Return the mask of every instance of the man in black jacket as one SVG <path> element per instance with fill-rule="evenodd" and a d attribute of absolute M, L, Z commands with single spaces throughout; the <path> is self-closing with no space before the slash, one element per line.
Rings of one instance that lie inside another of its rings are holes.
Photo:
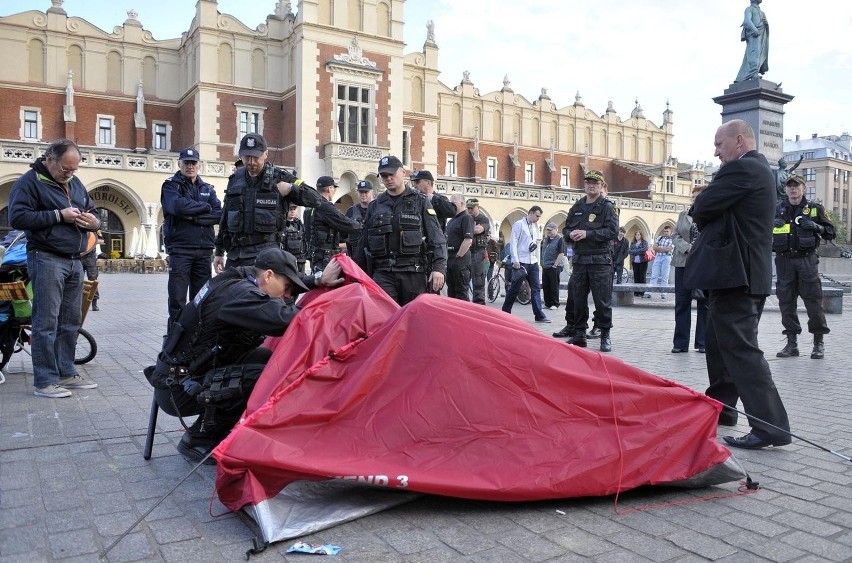
<path fill-rule="evenodd" d="M 757 152 L 754 131 L 743 120 L 733 120 L 718 127 L 715 138 L 716 154 L 722 163 L 712 182 L 697 195 L 691 214 L 701 234 L 695 242 L 686 266 L 685 278 L 695 280 L 694 287 L 709 289 L 709 308 L 705 339 L 709 385 L 707 395 L 730 407 L 720 413 L 720 425 L 735 425 L 738 417 L 734 409 L 741 397 L 752 431 L 739 439 L 727 435 L 724 440 L 731 446 L 752 449 L 790 444 L 789 423 L 786 411 L 773 381 L 769 366 L 758 344 L 758 325 L 765 301 L 771 290 L 771 262 L 772 230 L 776 197 L 774 177 L 765 157 Z M 730 220 L 740 232 L 737 241 L 740 252 L 732 252 L 723 268 L 725 272 L 745 271 L 744 280 L 714 280 L 711 276 L 720 270 L 720 263 L 709 263 L 699 247 L 721 248 L 730 231 Z M 779 428 L 773 428 L 751 416 Z"/>
<path fill-rule="evenodd" d="M 311 267 L 313 272 L 321 271 L 328 263 L 333 255 L 340 252 L 340 245 L 345 239 L 340 236 L 360 235 L 362 227 L 361 223 L 347 217 L 334 206 L 332 201 L 337 184 L 331 176 L 323 176 L 317 179 L 317 190 L 324 200 L 321 205 L 311 211 L 311 223 L 310 236 L 308 240 L 308 258 L 311 262 Z"/>

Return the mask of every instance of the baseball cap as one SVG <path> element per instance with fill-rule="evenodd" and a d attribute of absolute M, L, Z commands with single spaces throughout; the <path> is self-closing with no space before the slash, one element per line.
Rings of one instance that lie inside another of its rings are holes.
<path fill-rule="evenodd" d="M 242 139 L 240 143 L 239 156 L 245 156 L 260 157 L 267 149 L 267 144 L 263 136 L 257 133 L 247 133 Z"/>
<path fill-rule="evenodd" d="M 556 229 L 557 227 L 556 223 L 550 222 L 548 224 L 547 222 L 546 228 L 547 230 Z"/>
<path fill-rule="evenodd" d="M 412 177 L 412 181 L 424 180 L 434 181 L 434 178 L 431 172 L 426 170 L 418 170 Z"/>
<path fill-rule="evenodd" d="M 331 186 L 338 187 L 337 183 L 336 183 L 332 177 L 328 176 L 322 176 L 317 179 L 316 189 L 325 188 Z"/>
<path fill-rule="evenodd" d="M 255 267 L 264 270 L 271 270 L 275 273 L 286 277 L 296 285 L 305 290 L 309 289 L 301 279 L 298 273 L 296 260 L 294 256 L 290 253 L 277 248 L 266 248 L 257 255 L 255 262 Z"/>
<path fill-rule="evenodd" d="M 374 189 L 373 188 L 372 184 L 368 181 L 359 181 L 357 184 L 357 190 L 360 192 L 364 192 L 371 191 Z"/>
<path fill-rule="evenodd" d="M 197 150 L 193 148 L 185 148 L 180 152 L 179 159 L 181 161 L 194 161 L 196 162 L 200 160 L 200 156 Z"/>
<path fill-rule="evenodd" d="M 794 174 L 789 177 L 785 185 L 797 184 L 801 185 L 805 185 L 805 180 L 802 176 Z"/>
<path fill-rule="evenodd" d="M 467 208 L 472 208 L 477 206 L 480 205 L 479 200 L 476 198 L 471 198 L 467 200 L 466 205 Z"/>
<path fill-rule="evenodd" d="M 584 179 L 585 180 L 605 182 L 604 174 L 600 171 L 596 170 L 590 170 L 585 174 Z"/>
<path fill-rule="evenodd" d="M 400 168 L 403 166 L 401 162 L 397 157 L 393 156 L 387 156 L 380 159 L 378 167 L 378 173 L 383 174 L 381 173 L 393 174 Z"/>

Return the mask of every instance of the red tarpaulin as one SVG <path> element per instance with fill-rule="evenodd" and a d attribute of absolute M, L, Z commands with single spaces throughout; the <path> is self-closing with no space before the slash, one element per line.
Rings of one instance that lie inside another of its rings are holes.
<path fill-rule="evenodd" d="M 424 295 L 401 309 L 345 257 L 340 258 L 346 272 L 358 282 L 330 291 L 315 291 L 306 296 L 305 306 L 283 337 L 269 342 L 275 353 L 254 390 L 244 419 L 214 453 L 218 463 L 216 484 L 220 500 L 233 511 L 272 498 L 292 481 L 342 478 L 386 488 L 475 499 L 515 501 L 610 494 L 648 484 L 674 483 L 709 474 L 732 455 L 715 440 L 720 404 L 699 393 L 599 353 L 574 347 L 537 332 L 528 323 L 490 308 L 435 295 Z M 737 479 L 729 473 L 692 483 L 710 484 Z"/>

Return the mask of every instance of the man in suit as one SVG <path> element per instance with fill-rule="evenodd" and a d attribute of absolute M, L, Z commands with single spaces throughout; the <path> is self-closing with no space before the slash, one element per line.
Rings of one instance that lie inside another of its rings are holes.
<path fill-rule="evenodd" d="M 775 207 L 775 181 L 766 158 L 755 150 L 756 143 L 753 129 L 743 120 L 734 120 L 719 126 L 715 138 L 715 154 L 723 162 L 712 182 L 697 195 L 691 214 L 701 234 L 695 242 L 691 258 L 686 264 L 687 272 L 694 269 L 695 278 L 700 280 L 719 265 L 704 263 L 697 247 L 705 244 L 710 248 L 716 246 L 726 232 L 726 217 L 735 221 L 742 236 L 738 239 L 740 252 L 734 254 L 728 267 L 730 271 L 745 270 L 746 285 L 734 281 L 709 291 L 709 310 L 705 339 L 709 385 L 707 395 L 734 409 L 740 397 L 751 426 L 751 432 L 739 438 L 725 436 L 725 441 L 731 446 L 752 449 L 790 444 L 788 416 L 772 378 L 771 371 L 757 340 L 759 319 L 771 287 L 771 264 L 772 230 Z M 720 425 L 735 425 L 737 420 L 736 412 L 726 408 L 720 415 Z"/>

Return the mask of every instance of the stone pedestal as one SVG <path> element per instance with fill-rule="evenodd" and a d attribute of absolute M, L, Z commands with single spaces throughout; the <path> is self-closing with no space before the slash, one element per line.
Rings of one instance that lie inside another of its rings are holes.
<path fill-rule="evenodd" d="M 777 169 L 777 162 L 783 155 L 783 125 L 784 105 L 792 100 L 794 96 L 783 93 L 779 84 L 764 79 L 754 79 L 732 84 L 725 90 L 723 95 L 713 98 L 714 102 L 722 106 L 722 119 L 723 123 L 736 119 L 741 119 L 749 123 L 755 132 L 758 152 L 762 153 L 773 167 Z"/>

